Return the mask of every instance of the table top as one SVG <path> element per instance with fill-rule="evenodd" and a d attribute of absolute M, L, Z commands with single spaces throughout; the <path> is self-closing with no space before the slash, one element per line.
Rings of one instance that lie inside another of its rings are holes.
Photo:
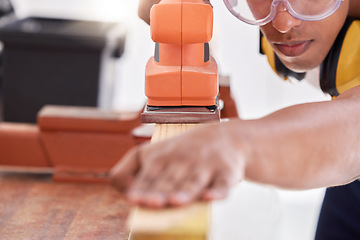
<path fill-rule="evenodd" d="M 112 188 L 105 184 L 83 184 L 63 183 L 53 182 L 51 179 L 51 174 L 32 174 L 0 172 L 0 233 L 1 239 L 23 240 L 26 239 L 50 239 L 54 240 L 67 239 L 84 239 L 88 240 L 95 239 L 128 239 L 129 232 L 126 228 L 126 222 L 129 211 L 129 205 L 122 201 L 119 194 Z"/>
<path fill-rule="evenodd" d="M 81 184 L 52 182 L 51 174 L 4 172 L 0 171 L 0 239 L 22 240 L 26 239 L 39 240 L 64 240 L 75 240 L 79 239 L 90 240 L 94 239 L 111 240 L 128 240 L 129 232 L 126 227 L 130 206 L 122 200 L 119 193 L 109 185 L 103 184 Z M 277 196 L 271 188 L 247 182 L 243 182 L 233 188 L 228 198 L 222 201 L 214 202 L 212 212 L 211 240 L 231 240 L 248 239 L 265 240 L 279 239 L 280 221 L 280 208 Z"/>

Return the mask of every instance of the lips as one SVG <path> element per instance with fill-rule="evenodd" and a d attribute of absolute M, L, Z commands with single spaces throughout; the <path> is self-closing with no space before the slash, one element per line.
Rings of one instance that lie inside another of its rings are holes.
<path fill-rule="evenodd" d="M 306 41 L 295 41 L 287 43 L 274 43 L 275 48 L 276 48 L 284 55 L 290 57 L 294 57 L 302 55 L 305 51 L 307 51 L 312 41 L 308 40 Z"/>

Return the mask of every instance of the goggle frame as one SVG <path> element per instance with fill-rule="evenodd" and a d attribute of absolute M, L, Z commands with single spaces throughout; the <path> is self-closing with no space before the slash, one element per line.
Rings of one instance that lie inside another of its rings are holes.
<path fill-rule="evenodd" d="M 321 14 L 313 15 L 306 15 L 298 13 L 294 10 L 288 0 L 274 0 L 272 1 L 269 15 L 262 19 L 256 20 L 251 20 L 246 18 L 242 16 L 237 12 L 234 9 L 229 1 L 232 1 L 230 0 L 223 0 L 225 5 L 228 9 L 235 17 L 244 22 L 251 25 L 262 26 L 267 24 L 273 20 L 277 14 L 277 11 L 278 5 L 282 3 L 285 7 L 288 12 L 294 17 L 301 20 L 306 21 L 316 21 L 324 19 L 330 16 L 331 15 L 339 8 L 341 4 L 344 0 L 336 0 L 336 1 L 333 7 L 326 12 Z"/>

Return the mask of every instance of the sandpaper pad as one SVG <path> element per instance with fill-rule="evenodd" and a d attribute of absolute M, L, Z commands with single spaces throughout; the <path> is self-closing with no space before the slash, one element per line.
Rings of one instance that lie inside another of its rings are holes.
<path fill-rule="evenodd" d="M 185 106 L 167 107 L 163 107 L 151 106 L 147 105 L 144 110 L 144 111 L 141 115 L 141 123 L 160 123 L 165 124 L 188 123 L 201 123 L 206 122 L 213 121 L 220 122 L 220 112 L 217 105 L 204 107 L 202 106 Z"/>

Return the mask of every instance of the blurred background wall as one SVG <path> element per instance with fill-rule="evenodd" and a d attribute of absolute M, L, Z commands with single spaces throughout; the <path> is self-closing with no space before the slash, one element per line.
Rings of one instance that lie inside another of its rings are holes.
<path fill-rule="evenodd" d="M 212 43 L 213 54 L 217 60 L 221 74 L 230 76 L 232 91 L 237 102 L 239 111 L 242 118 L 247 119 L 258 118 L 283 107 L 303 102 L 327 100 L 328 99 L 321 91 L 305 81 L 299 82 L 294 84 L 280 79 L 274 74 L 269 66 L 265 57 L 259 54 L 259 31 L 257 27 L 247 25 L 239 21 L 228 12 L 222 1 L 212 0 L 215 15 L 214 36 Z M 152 56 L 154 45 L 149 36 L 149 27 L 137 17 L 137 8 L 138 0 L 12 0 L 17 17 L 37 16 L 105 21 L 114 21 L 123 23 L 126 30 L 126 39 L 125 52 L 116 64 L 116 78 L 115 97 L 112 106 L 114 110 L 136 110 L 142 108 L 146 100 L 144 93 L 144 69 L 148 58 Z M 282 223 L 284 227 L 281 234 L 283 240 L 303 240 L 312 239 L 324 189 L 315 190 L 298 192 L 277 190 L 282 206 L 283 219 Z"/>
<path fill-rule="evenodd" d="M 232 90 L 238 103 L 240 113 L 243 118 L 254 118 L 262 116 L 280 108 L 302 102 L 322 100 L 327 99 L 320 91 L 305 81 L 295 84 L 279 79 L 270 68 L 265 57 L 259 54 L 259 31 L 257 27 L 247 25 L 239 21 L 228 12 L 222 1 L 212 1 L 215 16 L 214 27 L 214 37 L 211 44 L 221 73 L 231 77 Z M 12 0 L 16 13 L 18 17 L 33 16 L 38 16 L 107 21 L 118 21 L 123 23 L 126 28 L 127 36 L 125 51 L 118 64 L 119 75 L 117 79 L 119 92 L 114 102 L 114 108 L 129 109 L 143 104 L 145 100 L 143 92 L 144 70 L 147 59 L 153 55 L 153 43 L 150 38 L 148 26 L 137 17 L 137 10 L 138 0 Z"/>

